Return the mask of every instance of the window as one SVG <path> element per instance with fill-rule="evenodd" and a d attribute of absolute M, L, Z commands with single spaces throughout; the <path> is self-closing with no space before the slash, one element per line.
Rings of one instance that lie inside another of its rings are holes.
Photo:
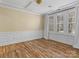
<path fill-rule="evenodd" d="M 54 31 L 54 16 L 50 15 L 52 16 L 49 16 L 49 31 Z"/>
<path fill-rule="evenodd" d="M 75 34 L 76 22 L 76 14 L 74 9 L 70 9 L 70 10 L 63 11 L 55 13 L 51 15 L 49 15 L 49 29 L 50 33 L 51 31 L 55 33 L 55 32 L 60 33 L 74 34 Z"/>
<path fill-rule="evenodd" d="M 75 17 L 75 11 L 70 10 L 68 14 L 68 31 L 69 33 L 73 33 L 74 35 L 75 31 L 76 20 Z"/>
<path fill-rule="evenodd" d="M 63 15 L 57 15 L 57 32 L 64 32 L 64 26 L 63 22 L 64 20 Z"/>

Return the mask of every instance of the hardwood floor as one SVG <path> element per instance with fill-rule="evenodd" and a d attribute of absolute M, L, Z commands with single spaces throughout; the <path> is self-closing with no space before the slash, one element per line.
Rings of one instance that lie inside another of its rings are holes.
<path fill-rule="evenodd" d="M 30 58 L 57 58 L 57 57 L 61 58 L 65 57 L 66 58 L 75 57 L 73 58 L 78 57 L 79 57 L 79 50 L 77 49 L 75 49 L 68 45 L 62 43 L 56 42 L 52 40 L 38 39 L 36 40 L 34 40 L 26 42 L 19 43 L 11 45 L 0 47 L 0 57 L 3 58 L 27 58 L 25 57 Z"/>

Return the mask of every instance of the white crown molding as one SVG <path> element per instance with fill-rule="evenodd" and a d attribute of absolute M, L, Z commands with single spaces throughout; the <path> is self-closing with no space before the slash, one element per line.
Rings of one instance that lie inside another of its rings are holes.
<path fill-rule="evenodd" d="M 59 8 L 52 10 L 54 11 L 51 10 L 44 14 L 45 15 L 46 14 L 50 14 L 54 12 L 55 12 L 55 11 L 60 9 L 61 10 L 67 8 L 65 9 L 73 7 L 74 5 L 74 7 L 78 5 L 79 7 L 79 1 L 75 1 L 71 3 L 68 3 L 68 4 L 58 7 Z"/>
<path fill-rule="evenodd" d="M 5 5 L 7 4 L 0 3 L 0 7 L 5 8 L 6 8 L 18 11 L 28 13 L 36 15 L 41 15 L 41 14 L 33 12 L 33 11 L 26 10 L 19 8 L 12 7 Z"/>

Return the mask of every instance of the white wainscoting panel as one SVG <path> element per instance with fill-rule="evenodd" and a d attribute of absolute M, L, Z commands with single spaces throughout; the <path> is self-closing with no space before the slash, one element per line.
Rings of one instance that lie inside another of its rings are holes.
<path fill-rule="evenodd" d="M 0 32 L 0 46 L 2 46 L 16 43 L 27 41 L 35 39 L 43 38 L 43 31 L 27 31 L 25 32 Z"/>
<path fill-rule="evenodd" d="M 61 34 L 59 33 L 60 34 L 57 33 L 49 32 L 49 39 L 50 39 L 60 42 L 71 45 L 73 45 L 75 37 L 74 35 Z"/>

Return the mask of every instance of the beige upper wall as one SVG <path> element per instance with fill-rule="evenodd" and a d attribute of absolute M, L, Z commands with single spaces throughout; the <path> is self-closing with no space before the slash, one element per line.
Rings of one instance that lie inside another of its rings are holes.
<path fill-rule="evenodd" d="M 1 8 L 0 6 L 0 32 L 8 32 L 12 31 L 10 32 L 17 31 L 36 31 L 43 30 L 43 20 L 42 16 L 38 15 L 36 15 L 29 13 L 20 12 L 18 11 L 5 8 Z"/>

